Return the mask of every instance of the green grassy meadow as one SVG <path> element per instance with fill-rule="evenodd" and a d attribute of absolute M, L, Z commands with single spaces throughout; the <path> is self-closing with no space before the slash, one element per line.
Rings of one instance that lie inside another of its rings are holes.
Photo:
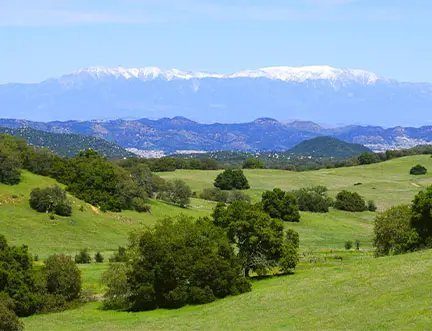
<path fill-rule="evenodd" d="M 159 310 L 141 313 L 133 313 L 104 311 L 100 309 L 100 303 L 92 303 L 77 309 L 55 314 L 35 316 L 23 320 L 28 330 L 201 330 L 399 330 L 429 330 L 432 322 L 432 299 L 430 292 L 432 282 L 430 275 L 432 268 L 432 250 L 405 255 L 375 259 L 363 259 L 348 264 L 340 263 L 330 267 L 299 268 L 294 275 L 266 279 L 254 282 L 253 291 L 239 296 L 222 299 L 210 304 L 198 306 L 189 306 L 176 310 Z"/>
<path fill-rule="evenodd" d="M 332 210 L 326 214 L 301 213 L 301 221 L 297 223 L 286 223 L 286 227 L 295 229 L 300 235 L 300 253 L 301 261 L 293 275 L 254 281 L 253 292 L 201 306 L 190 306 L 177 310 L 160 310 L 136 314 L 100 310 L 101 302 L 95 302 L 63 313 L 34 316 L 24 319 L 27 330 L 177 330 L 195 329 L 227 330 L 242 329 L 264 330 L 279 329 L 312 330 L 356 329 L 363 330 L 427 329 L 432 321 L 432 297 L 429 293 L 432 286 L 432 251 L 378 259 L 374 259 L 372 243 L 374 212 L 350 213 Z M 31 190 L 36 187 L 45 187 L 57 183 L 52 179 L 23 172 L 23 181 L 15 186 L 0 185 L 0 231 L 11 244 L 25 244 L 42 259 L 54 253 L 74 254 L 84 247 L 94 253 L 100 250 L 107 259 L 118 246 L 127 244 L 129 232 L 141 227 L 154 224 L 157 219 L 182 213 L 195 217 L 208 216 L 216 203 L 193 198 L 190 208 L 182 209 L 151 199 L 151 214 L 142 214 L 131 211 L 102 213 L 93 207 L 73 197 L 73 212 L 71 217 L 56 217 L 52 221 L 47 214 L 40 214 L 30 208 L 28 201 Z M 426 155 L 396 159 L 378 164 L 348 168 L 328 169 L 300 173 L 278 170 L 245 170 L 251 189 L 247 191 L 256 202 L 264 191 L 278 187 L 288 190 L 314 185 L 326 185 L 331 196 L 344 189 L 358 192 L 367 199 L 373 199 L 380 210 L 402 203 L 409 203 L 417 192 L 432 184 L 432 173 L 422 176 L 409 176 L 409 169 L 419 163 L 432 170 L 432 158 Z M 179 170 L 175 172 L 158 174 L 167 179 L 182 178 L 197 192 L 211 185 L 219 171 Z M 82 265 L 83 287 L 97 294 L 104 293 L 99 279 L 109 263 Z M 343 248 L 347 240 L 360 240 L 362 249 L 347 251 Z"/>

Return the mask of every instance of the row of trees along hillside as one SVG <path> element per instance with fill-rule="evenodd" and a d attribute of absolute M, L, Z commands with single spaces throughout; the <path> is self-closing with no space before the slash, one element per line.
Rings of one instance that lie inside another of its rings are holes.
<path fill-rule="evenodd" d="M 375 153 L 368 151 L 349 158 L 333 157 L 324 157 L 320 156 L 310 157 L 302 155 L 294 155 L 287 152 L 258 152 L 254 154 L 245 152 L 220 151 L 201 154 L 179 155 L 174 155 L 166 158 L 172 158 L 189 159 L 194 160 L 198 158 L 212 159 L 216 161 L 220 168 L 229 168 L 260 169 L 264 168 L 271 169 L 279 169 L 293 171 L 303 171 L 356 166 L 377 163 L 401 157 L 417 155 L 432 154 L 432 145 L 420 145 L 409 149 L 395 150 L 390 150 L 385 152 Z"/>
<path fill-rule="evenodd" d="M 185 183 L 177 181 L 172 183 L 168 182 L 153 174 L 146 164 L 139 162 L 134 159 L 127 160 L 123 163 L 115 163 L 99 155 L 96 151 L 89 149 L 80 152 L 75 158 L 63 158 L 45 149 L 39 149 L 29 145 L 24 140 L 2 134 L 0 138 L 0 182 L 11 185 L 19 183 L 21 179 L 21 169 L 25 169 L 36 174 L 52 177 L 66 186 L 66 190 L 78 198 L 104 210 L 119 211 L 126 209 L 135 209 L 139 211 L 147 211 L 146 200 L 156 195 L 168 202 L 182 206 L 187 205 L 191 192 Z M 46 191 L 35 191 L 33 195 L 35 203 L 33 207 L 37 210 L 42 208 L 43 204 L 38 204 L 35 199 L 50 198 L 61 195 L 59 190 L 51 190 L 50 192 Z"/>

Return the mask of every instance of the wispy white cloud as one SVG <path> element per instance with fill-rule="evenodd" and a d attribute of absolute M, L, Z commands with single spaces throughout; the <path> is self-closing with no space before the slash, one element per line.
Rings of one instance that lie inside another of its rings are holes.
<path fill-rule="evenodd" d="M 377 7 L 372 9 L 362 10 L 345 10 L 351 5 L 362 0 L 311 0 L 257 1 L 253 3 L 239 0 L 235 1 L 209 0 L 205 1 L 189 0 L 97 0 L 85 2 L 78 0 L 41 0 L 37 1 L 31 0 L 15 0 L 7 4 L 0 4 L 0 26 L 52 26 L 113 23 L 126 24 L 148 24 L 158 22 L 197 21 L 204 20 L 227 21 L 326 21 L 351 20 L 382 20 L 390 18 L 400 19 L 400 12 L 396 10 Z"/>

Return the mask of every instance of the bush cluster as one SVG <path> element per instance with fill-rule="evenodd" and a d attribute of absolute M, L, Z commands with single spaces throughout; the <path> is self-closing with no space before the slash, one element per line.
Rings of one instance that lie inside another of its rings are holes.
<path fill-rule="evenodd" d="M 245 169 L 261 169 L 265 168 L 265 165 L 263 161 L 259 159 L 255 158 L 247 158 L 243 163 L 242 168 Z"/>
<path fill-rule="evenodd" d="M 363 197 L 361 196 L 356 192 L 352 192 L 344 190 L 337 194 L 336 199 L 334 206 L 336 209 L 351 212 L 361 212 L 367 210 L 367 206 Z"/>
<path fill-rule="evenodd" d="M 329 211 L 329 207 L 332 206 L 332 200 L 328 197 L 327 193 L 328 189 L 324 186 L 316 186 L 312 187 L 304 188 L 291 192 L 296 196 L 300 211 L 305 211 L 321 213 L 325 213 Z"/>
<path fill-rule="evenodd" d="M 410 169 L 410 174 L 413 175 L 423 175 L 427 173 L 427 169 L 423 166 L 419 164 Z"/>
<path fill-rule="evenodd" d="M 40 312 L 58 311 L 64 309 L 75 300 L 77 300 L 81 290 L 81 278 L 80 273 L 74 262 L 70 257 L 62 255 L 55 255 L 48 258 L 43 267 L 37 269 L 33 268 L 33 262 L 26 246 L 17 247 L 15 246 L 9 246 L 4 236 L 0 236 L 0 309 L 5 315 L 0 314 L 0 325 L 11 325 L 11 331 L 16 327 L 11 324 L 15 319 L 13 315 L 10 311 L 19 316 L 28 316 Z M 0 327 L 0 330 L 10 330 L 7 328 L 5 329 Z M 2 305 L 7 302 L 8 304 Z"/>
<path fill-rule="evenodd" d="M 30 195 L 30 206 L 35 210 L 39 212 L 53 213 L 62 216 L 70 216 L 72 213 L 72 206 L 71 201 L 67 199 L 66 192 L 57 185 L 52 186 L 54 187 L 48 187 L 43 189 L 39 188 L 33 189 Z"/>

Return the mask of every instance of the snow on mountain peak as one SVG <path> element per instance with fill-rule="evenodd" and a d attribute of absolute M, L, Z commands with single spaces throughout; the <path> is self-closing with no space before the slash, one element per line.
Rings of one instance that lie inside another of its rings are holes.
<path fill-rule="evenodd" d="M 374 73 L 362 70 L 354 69 L 340 69 L 327 66 L 314 66 L 296 67 L 280 66 L 278 67 L 269 67 L 253 70 L 246 70 L 227 75 L 214 73 L 202 72 L 190 72 L 173 69 L 163 70 L 157 67 L 137 68 L 132 68 L 128 69 L 121 67 L 114 68 L 92 67 L 82 69 L 66 76 L 80 76 L 89 77 L 96 79 L 106 77 L 146 80 L 161 79 L 170 81 L 176 79 L 185 80 L 211 78 L 225 79 L 244 78 L 264 78 L 292 82 L 303 82 L 311 80 L 322 80 L 348 82 L 354 82 L 362 84 L 373 84 L 380 80 L 385 79 Z"/>

